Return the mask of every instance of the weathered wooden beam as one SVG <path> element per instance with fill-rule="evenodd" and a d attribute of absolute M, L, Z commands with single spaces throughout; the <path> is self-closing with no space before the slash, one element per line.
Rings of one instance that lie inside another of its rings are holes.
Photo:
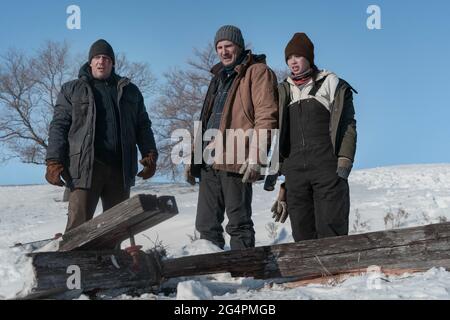
<path fill-rule="evenodd" d="M 35 253 L 29 254 L 34 268 L 36 281 L 33 291 L 27 298 L 34 299 L 62 297 L 71 298 L 78 296 L 82 293 L 105 290 L 131 288 L 135 290 L 140 289 L 149 289 L 159 286 L 161 279 L 159 257 L 154 254 L 146 254 L 141 251 L 134 260 L 126 251 L 114 250 L 116 251 L 82 251 Z"/>
<path fill-rule="evenodd" d="M 166 279 L 183 276 L 190 276 L 229 272 L 234 276 L 265 279 L 272 278 L 284 278 L 288 280 L 304 280 L 328 277 L 341 274 L 359 274 L 371 266 L 378 266 L 383 270 L 407 270 L 416 272 L 428 270 L 433 267 L 442 267 L 450 271 L 450 223 L 437 224 L 405 229 L 386 231 L 284 244 L 217 253 L 185 257 L 174 259 L 161 260 L 152 254 L 138 253 L 141 269 L 135 270 L 135 263 L 130 255 L 121 251 L 79 251 L 31 254 L 37 281 L 37 285 L 34 291 L 35 295 L 64 291 L 69 275 L 67 271 L 69 266 L 78 265 L 81 272 L 81 290 L 85 292 L 91 290 L 107 290 L 117 288 L 142 288 L 159 284 Z"/>
<path fill-rule="evenodd" d="M 141 194 L 133 197 L 104 212 L 93 219 L 68 232 L 64 235 L 59 247 L 59 251 L 112 249 L 131 236 L 154 226 L 172 217 L 178 213 L 176 202 L 174 197 L 168 196 L 157 197 L 153 195 L 147 195 Z"/>
<path fill-rule="evenodd" d="M 411 274 L 424 271 L 420 269 L 386 269 L 380 268 L 376 270 L 368 270 L 367 268 L 363 268 L 363 269 L 345 272 L 340 273 L 335 275 L 326 275 L 309 279 L 297 280 L 298 281 L 286 282 L 282 283 L 282 287 L 290 289 L 314 284 L 328 285 L 332 284 L 333 285 L 341 283 L 353 276 L 360 276 L 369 273 L 377 272 L 386 276 L 400 276 L 406 274 L 406 273 Z"/>
<path fill-rule="evenodd" d="M 405 269 L 426 270 L 432 267 L 443 267 L 450 270 L 450 222 L 404 229 L 394 230 L 347 236 L 314 240 L 271 246 L 252 248 L 243 250 L 178 258 L 162 261 L 162 275 L 167 278 L 229 272 L 234 276 L 254 277 L 263 279 L 285 277 L 301 279 L 311 279 L 317 277 L 353 272 L 375 265 L 388 269 Z"/>

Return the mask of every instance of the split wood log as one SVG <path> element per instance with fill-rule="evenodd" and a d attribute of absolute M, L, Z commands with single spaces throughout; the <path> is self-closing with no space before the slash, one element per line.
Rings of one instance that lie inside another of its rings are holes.
<path fill-rule="evenodd" d="M 36 279 L 32 294 L 26 298 L 35 299 L 61 296 L 65 293 L 68 298 L 74 297 L 69 294 L 74 291 L 75 297 L 85 292 L 118 289 L 149 289 L 160 286 L 161 278 L 159 260 L 158 256 L 154 254 L 146 254 L 142 251 L 134 258 L 124 251 L 116 250 L 112 251 L 81 251 L 34 253 L 28 255 L 32 258 Z"/>
<path fill-rule="evenodd" d="M 114 249 L 123 241 L 138 233 L 146 230 L 172 217 L 178 213 L 176 202 L 174 197 L 170 196 L 157 197 L 153 195 L 147 195 L 141 194 L 133 197 L 104 212 L 93 219 L 75 228 L 64 234 L 59 246 L 59 251 L 86 250 L 95 250 Z"/>
<path fill-rule="evenodd" d="M 162 273 L 165 278 L 200 275 L 226 272 L 230 272 L 232 276 L 251 277 L 262 279 L 285 277 L 291 277 L 299 279 L 308 279 L 350 272 L 367 268 L 371 266 L 378 266 L 385 269 L 413 269 L 423 271 L 433 267 L 442 267 L 450 270 L 450 223 L 438 224 L 402 229 L 306 241 L 301 242 L 253 248 L 220 253 L 191 256 L 162 261 Z"/>
<path fill-rule="evenodd" d="M 398 274 L 401 270 L 409 272 L 425 271 L 433 267 L 442 267 L 450 271 L 450 222 L 418 227 L 307 241 L 239 250 L 185 257 L 161 261 L 152 254 L 139 253 L 139 260 L 143 261 L 141 273 L 133 272 L 133 260 L 127 253 L 114 251 L 90 252 L 79 251 L 32 254 L 37 280 L 36 292 L 55 289 L 63 289 L 68 278 L 67 269 L 70 265 L 78 265 L 85 278 L 82 282 L 82 290 L 105 289 L 134 286 L 138 288 L 158 284 L 166 279 L 228 272 L 235 277 L 252 277 L 262 279 L 276 278 L 290 281 L 323 278 L 341 274 L 358 274 L 372 266 L 377 266 L 383 270 L 392 271 Z M 118 260 L 117 266 L 111 256 L 113 254 Z"/>

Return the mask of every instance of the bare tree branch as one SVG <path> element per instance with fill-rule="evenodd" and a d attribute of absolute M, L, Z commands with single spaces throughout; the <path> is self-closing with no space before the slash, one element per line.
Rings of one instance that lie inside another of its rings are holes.
<path fill-rule="evenodd" d="M 31 61 L 22 53 L 16 50 L 9 50 L 2 58 L 2 63 L 0 67 L 0 142 L 6 146 L 12 153 L 17 155 L 23 162 L 42 163 L 43 159 L 42 157 L 43 152 L 47 146 L 45 141 L 46 137 L 46 132 L 42 132 L 34 123 L 39 120 L 36 117 L 36 112 L 39 106 L 35 103 L 39 101 L 38 92 L 35 90 L 37 82 L 33 74 L 33 70 L 31 66 Z"/>
<path fill-rule="evenodd" d="M 160 156 L 160 164 L 159 169 L 168 174 L 174 179 L 180 174 L 182 168 L 172 163 L 171 154 L 173 147 L 180 141 L 171 141 L 171 133 L 178 129 L 187 129 L 193 136 L 194 126 L 194 121 L 198 121 L 206 92 L 212 76 L 210 72 L 211 68 L 218 62 L 217 55 L 213 45 L 209 44 L 203 49 L 194 49 L 193 57 L 187 61 L 187 68 L 183 69 L 175 68 L 164 74 L 165 81 L 164 85 L 159 89 L 160 93 L 153 109 L 152 118 L 156 124 L 155 128 L 155 132 L 158 138 L 158 145 Z"/>
<path fill-rule="evenodd" d="M 120 53 L 116 55 L 115 61 L 116 59 L 115 69 L 116 73 L 122 76 L 125 76 L 131 79 L 131 80 L 140 90 L 143 93 L 144 97 L 148 97 L 154 93 L 156 89 L 156 78 L 150 70 L 150 66 L 146 63 L 138 62 L 131 62 L 127 59 L 126 54 Z"/>
<path fill-rule="evenodd" d="M 44 164 L 47 146 L 49 125 L 51 121 L 59 92 L 64 83 L 76 78 L 79 69 L 84 62 L 81 54 L 72 54 L 69 45 L 65 42 L 58 42 L 46 41 L 32 56 L 26 56 L 23 52 L 13 49 L 8 50 L 5 54 L 0 57 L 0 143 L 2 155 L 0 158 L 0 162 L 13 158 L 17 158 L 24 163 Z M 125 55 L 119 54 L 117 61 L 117 72 L 130 78 L 141 90 L 145 96 L 150 96 L 156 86 L 156 79 L 150 71 L 149 64 L 130 62 Z"/>
<path fill-rule="evenodd" d="M 283 81 L 284 80 L 291 75 L 291 73 L 287 67 L 283 69 L 273 69 L 273 70 L 275 73 L 279 82 Z"/>

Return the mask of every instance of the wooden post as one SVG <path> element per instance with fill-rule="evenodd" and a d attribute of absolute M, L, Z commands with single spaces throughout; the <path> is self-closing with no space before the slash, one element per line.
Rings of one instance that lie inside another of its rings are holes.
<path fill-rule="evenodd" d="M 154 226 L 172 217 L 178 213 L 176 202 L 174 197 L 168 196 L 157 197 L 152 195 L 145 195 L 141 194 L 133 197 L 106 211 L 93 219 L 70 231 L 63 235 L 63 239 L 60 243 L 59 250 L 63 252 L 75 250 L 98 250 L 113 249 L 124 240 L 136 234 Z"/>
<path fill-rule="evenodd" d="M 133 271 L 133 258 L 126 253 L 114 251 L 90 252 L 79 251 L 32 254 L 37 280 L 36 292 L 44 292 L 48 290 L 63 290 L 68 276 L 66 272 L 68 265 L 79 265 L 83 275 L 83 290 L 91 290 L 95 288 L 143 287 L 147 285 L 157 284 L 164 279 L 228 272 L 234 277 L 252 277 L 261 279 L 276 278 L 283 278 L 288 281 L 330 277 L 341 274 L 356 274 L 362 272 L 371 266 L 377 266 L 382 270 L 389 270 L 397 273 L 402 270 L 424 271 L 434 267 L 442 267 L 450 271 L 450 222 L 411 228 L 386 231 L 284 244 L 178 258 L 160 261 L 153 256 L 140 252 L 139 258 L 144 266 L 140 273 Z M 115 260 L 110 257 L 115 256 Z"/>
<path fill-rule="evenodd" d="M 59 296 L 72 298 L 71 292 L 76 296 L 91 291 L 118 289 L 146 289 L 150 291 L 152 287 L 157 287 L 161 283 L 160 264 L 159 257 L 155 254 L 138 253 L 138 265 L 128 253 L 120 251 L 83 251 L 39 253 L 29 254 L 32 258 L 36 277 L 36 285 L 32 294 L 27 298 L 43 298 Z M 78 279 L 80 286 L 76 287 Z"/>
<path fill-rule="evenodd" d="M 259 247 L 213 254 L 198 255 L 162 261 L 162 275 L 167 278 L 229 272 L 234 276 L 241 277 L 251 277 L 263 279 L 285 277 L 301 279 L 308 279 L 358 271 L 373 265 L 386 269 L 403 269 L 426 270 L 433 267 L 443 267 L 450 270 L 450 222 L 411 228 L 315 240 L 271 246 Z"/>

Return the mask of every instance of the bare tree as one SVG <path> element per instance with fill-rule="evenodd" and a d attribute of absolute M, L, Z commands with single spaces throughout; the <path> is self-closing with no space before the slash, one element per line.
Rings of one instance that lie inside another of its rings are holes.
<path fill-rule="evenodd" d="M 288 77 L 292 74 L 291 73 L 288 68 L 284 68 L 282 69 L 273 69 L 274 73 L 275 72 L 278 82 L 282 82 L 283 81 Z"/>
<path fill-rule="evenodd" d="M 190 73 L 193 81 L 198 81 L 201 86 L 207 88 L 211 80 L 211 70 L 214 65 L 218 63 L 218 59 L 216 51 L 213 44 L 209 43 L 204 49 L 200 50 L 198 48 L 194 48 L 194 58 L 188 59 L 188 64 L 191 68 Z"/>
<path fill-rule="evenodd" d="M 160 95 L 155 104 L 152 118 L 156 123 L 155 133 L 158 135 L 158 147 L 160 155 L 159 168 L 162 172 L 170 174 L 174 179 L 179 173 L 181 168 L 171 162 L 171 154 L 173 147 L 180 141 L 172 141 L 171 136 L 172 132 L 177 129 L 187 129 L 193 137 L 194 125 L 194 121 L 198 120 L 209 83 L 212 76 L 210 72 L 211 68 L 218 62 L 216 53 L 213 45 L 210 44 L 202 50 L 194 49 L 194 58 L 187 61 L 188 66 L 184 71 L 176 68 L 164 74 L 165 79 L 165 83 L 160 90 Z"/>
<path fill-rule="evenodd" d="M 49 108 L 48 112 L 53 110 L 60 88 L 65 82 L 76 77 L 78 70 L 77 66 L 74 66 L 73 60 L 69 52 L 70 48 L 67 42 L 60 43 L 56 42 L 48 41 L 38 50 L 36 57 L 32 58 L 30 62 L 31 72 L 36 83 L 36 88 L 43 100 L 43 104 Z"/>
<path fill-rule="evenodd" d="M 115 71 L 117 74 L 125 76 L 131 79 L 136 86 L 140 89 L 144 96 L 148 97 L 154 93 L 155 93 L 157 80 L 151 71 L 148 63 L 138 62 L 132 62 L 128 60 L 127 56 L 123 53 L 118 53 L 115 58 L 116 61 L 115 66 Z"/>
<path fill-rule="evenodd" d="M 39 106 L 42 99 L 37 93 L 36 88 L 36 81 L 33 76 L 30 60 L 22 53 L 14 50 L 9 50 L 3 57 L 0 72 L 0 102 L 2 106 L 0 113 L 0 140 L 10 152 L 10 156 L 13 155 L 19 156 L 22 161 L 28 163 L 41 163 L 43 158 L 43 151 L 47 147 L 45 135 L 40 131 L 40 125 L 35 126 L 35 120 L 41 113 Z"/>
<path fill-rule="evenodd" d="M 3 148 L 0 162 L 14 158 L 18 158 L 22 163 L 44 164 L 47 146 L 49 125 L 52 118 L 57 97 L 62 85 L 66 82 L 76 78 L 80 65 L 80 55 L 72 54 L 69 45 L 65 43 L 48 41 L 31 56 L 17 50 L 11 49 L 0 58 L 0 144 Z M 116 69 L 118 73 L 128 77 L 140 88 L 144 96 L 148 96 L 154 92 L 156 80 L 150 71 L 148 64 L 142 63 L 130 62 L 124 54 L 119 54 L 117 58 Z"/>

